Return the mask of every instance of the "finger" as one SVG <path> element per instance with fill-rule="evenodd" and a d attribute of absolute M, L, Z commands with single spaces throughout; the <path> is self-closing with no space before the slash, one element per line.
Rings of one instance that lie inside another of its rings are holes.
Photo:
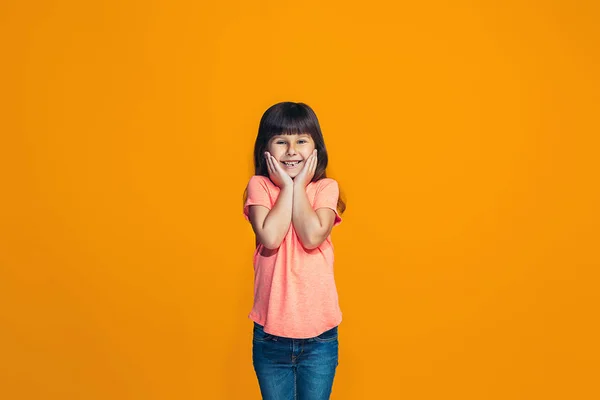
<path fill-rule="evenodd" d="M 267 167 L 270 175 L 274 174 L 273 173 L 273 171 L 271 163 L 270 156 L 268 153 L 266 157 Z"/>
<path fill-rule="evenodd" d="M 276 165 L 277 170 L 282 177 L 286 175 L 288 175 L 287 174 L 283 165 L 281 165 L 278 161 L 273 158 L 274 165 Z"/>
<path fill-rule="evenodd" d="M 311 153 L 311 154 L 308 158 L 306 162 L 305 168 L 308 169 L 310 169 L 310 167 L 312 164 L 313 159 L 314 157 L 314 153 Z"/>
<path fill-rule="evenodd" d="M 306 161 L 304 166 L 303 167 L 301 172 L 305 172 L 305 173 L 309 171 L 310 170 L 311 160 L 312 162 L 311 156 L 309 156 Z"/>
<path fill-rule="evenodd" d="M 271 162 L 271 166 L 273 171 L 278 174 L 282 171 L 280 171 L 280 166 L 279 166 L 277 161 L 272 155 L 270 158 Z"/>
<path fill-rule="evenodd" d="M 277 160 L 273 157 L 272 156 L 273 169 L 279 172 L 283 172 L 283 168 Z"/>
<path fill-rule="evenodd" d="M 308 163 L 307 168 L 309 173 L 312 172 L 315 162 L 315 157 L 316 159 L 314 152 L 313 153 L 310 157 L 311 157 L 309 164 Z"/>

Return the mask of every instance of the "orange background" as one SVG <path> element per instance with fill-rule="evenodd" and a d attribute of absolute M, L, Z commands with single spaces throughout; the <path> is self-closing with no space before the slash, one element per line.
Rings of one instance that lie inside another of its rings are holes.
<path fill-rule="evenodd" d="M 0 4 L 2 115 L 0 232 L 0 399 L 260 399 L 251 359 L 252 256 L 255 236 L 242 214 L 242 193 L 252 172 L 252 148 L 261 114 L 272 104 L 286 100 L 307 102 L 319 115 L 330 156 L 329 175 L 338 180 L 348 208 L 332 235 L 336 249 L 336 278 L 344 320 L 340 326 L 340 361 L 331 399 L 599 399 L 599 205 L 600 7 L 593 1 L 522 2 L 518 1 L 335 2 L 303 1 L 148 2 L 10 1 Z"/>

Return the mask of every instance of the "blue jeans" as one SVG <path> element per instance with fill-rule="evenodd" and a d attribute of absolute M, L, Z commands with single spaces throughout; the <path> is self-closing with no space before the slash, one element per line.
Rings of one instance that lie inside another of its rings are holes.
<path fill-rule="evenodd" d="M 332 389 L 333 382 L 338 362 L 338 326 L 333 328 L 316 337 L 305 339 L 297 339 L 281 337 L 265 333 L 262 326 L 254 322 L 252 357 L 254 369 L 257 376 L 263 400 L 329 400 Z"/>

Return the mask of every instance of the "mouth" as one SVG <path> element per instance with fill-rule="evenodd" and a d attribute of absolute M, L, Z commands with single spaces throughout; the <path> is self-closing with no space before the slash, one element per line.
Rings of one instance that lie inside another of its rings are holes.
<path fill-rule="evenodd" d="M 293 162 L 281 162 L 285 167 L 287 169 L 294 169 L 303 162 L 301 161 L 297 161 Z"/>

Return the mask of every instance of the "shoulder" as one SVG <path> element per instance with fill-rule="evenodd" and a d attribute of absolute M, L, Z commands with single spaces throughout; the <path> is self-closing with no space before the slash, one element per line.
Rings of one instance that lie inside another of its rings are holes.
<path fill-rule="evenodd" d="M 263 181 L 269 178 L 266 177 L 261 175 L 253 175 L 250 179 L 251 183 L 253 181 Z"/>
<path fill-rule="evenodd" d="M 335 179 L 331 178 L 323 178 L 316 182 L 316 186 L 318 190 L 327 187 L 339 187 L 338 183 Z"/>
<path fill-rule="evenodd" d="M 261 175 L 253 175 L 250 179 L 248 185 L 251 186 L 256 186 L 256 185 L 265 187 L 274 185 L 273 184 L 269 178 Z"/>
<path fill-rule="evenodd" d="M 335 179 L 331 178 L 323 178 L 318 181 L 324 184 L 329 184 L 333 183 L 337 184 L 337 181 Z"/>

